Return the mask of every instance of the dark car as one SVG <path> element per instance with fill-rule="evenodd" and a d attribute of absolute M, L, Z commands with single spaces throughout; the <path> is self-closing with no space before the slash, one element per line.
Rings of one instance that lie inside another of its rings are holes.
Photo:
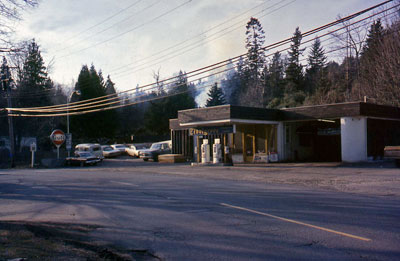
<path fill-rule="evenodd" d="M 171 141 L 165 141 L 163 142 L 153 143 L 150 149 L 140 151 L 140 158 L 144 160 L 145 161 L 149 161 L 147 160 L 152 159 L 154 161 L 158 161 L 158 156 L 162 154 L 167 154 L 171 153 Z"/>
<path fill-rule="evenodd" d="M 76 151 L 75 153 L 75 157 L 70 157 L 66 159 L 67 164 L 70 165 L 77 165 L 81 166 L 88 165 L 95 165 L 103 160 L 89 152 Z"/>

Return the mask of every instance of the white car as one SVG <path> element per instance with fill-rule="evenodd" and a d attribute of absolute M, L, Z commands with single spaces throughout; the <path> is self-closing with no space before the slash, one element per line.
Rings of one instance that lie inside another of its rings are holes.
<path fill-rule="evenodd" d="M 122 153 L 120 154 L 124 154 L 126 153 L 125 151 L 127 147 L 126 145 L 122 144 L 112 144 L 114 145 L 110 145 L 113 149 L 118 150 Z"/>
<path fill-rule="evenodd" d="M 135 144 L 133 145 L 132 145 L 128 148 L 125 150 L 128 155 L 134 157 L 138 158 L 140 155 L 140 151 L 142 151 L 148 149 L 150 146 L 146 144 Z"/>
<path fill-rule="evenodd" d="M 113 149 L 112 147 L 107 145 L 102 145 L 104 146 L 101 146 L 103 154 L 104 157 L 107 158 L 116 157 L 120 155 L 121 155 L 121 154 L 120 150 Z"/>
<path fill-rule="evenodd" d="M 94 143 L 87 143 L 83 144 L 79 144 L 75 146 L 75 152 L 89 152 L 94 155 L 102 159 L 104 158 L 100 144 Z"/>

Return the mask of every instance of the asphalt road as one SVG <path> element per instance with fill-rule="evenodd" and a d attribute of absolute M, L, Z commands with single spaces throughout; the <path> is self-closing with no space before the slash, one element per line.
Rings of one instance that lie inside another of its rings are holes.
<path fill-rule="evenodd" d="M 128 249 L 152 253 L 153 259 L 170 260 L 308 260 L 312 259 L 347 260 L 394 260 L 400 258 L 400 198 L 365 195 L 324 190 L 304 186 L 172 175 L 174 171 L 201 172 L 205 169 L 180 165 L 164 165 L 133 160 L 128 164 L 110 162 L 98 167 L 59 169 L 42 169 L 0 170 L 0 221 L 14 221 L 55 222 L 98 225 L 97 229 L 89 235 L 95 240 L 112 243 Z M 208 168 L 209 174 L 218 175 L 222 168 Z M 245 175 L 254 171 L 249 168 L 240 171 Z M 171 174 L 166 174 L 166 167 Z"/>

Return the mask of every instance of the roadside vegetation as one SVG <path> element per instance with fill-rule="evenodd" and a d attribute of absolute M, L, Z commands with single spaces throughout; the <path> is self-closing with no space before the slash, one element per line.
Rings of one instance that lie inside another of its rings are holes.
<path fill-rule="evenodd" d="M 154 87 L 144 89 L 138 86 L 134 92 L 118 92 L 118 87 L 112 80 L 112 75 L 107 75 L 93 64 L 83 66 L 75 81 L 68 86 L 62 86 L 51 79 L 52 61 L 43 61 L 40 44 L 34 39 L 19 43 L 12 43 L 12 30 L 4 31 L 0 34 L 7 47 L 2 65 L 2 71 L 11 66 L 10 87 L 12 106 L 22 108 L 48 106 L 85 101 L 103 97 L 115 97 L 104 108 L 111 107 L 116 109 L 110 110 L 102 110 L 95 106 L 87 108 L 94 111 L 88 114 L 71 116 L 70 124 L 74 143 L 88 142 L 113 143 L 149 142 L 169 139 L 169 119 L 176 118 L 178 110 L 225 104 L 271 108 L 277 108 L 358 101 L 363 101 L 400 107 L 400 52 L 399 13 L 393 11 L 391 15 L 385 14 L 373 17 L 363 23 L 354 25 L 345 22 L 337 26 L 346 29 L 339 34 L 332 32 L 328 41 L 317 38 L 308 41 L 308 46 L 304 43 L 301 28 L 295 28 L 291 41 L 286 50 L 278 52 L 263 48 L 269 44 L 268 35 L 257 18 L 253 17 L 247 22 L 245 34 L 242 41 L 247 50 L 247 54 L 237 61 L 228 63 L 226 72 L 202 81 L 190 82 L 184 69 L 175 74 L 175 81 L 167 83 L 163 80 L 171 76 L 160 75 L 159 71 L 153 73 Z M 37 137 L 39 149 L 52 150 L 47 136 L 55 129 L 67 130 L 67 117 L 15 117 L 15 139 L 20 141 L 25 137 Z M 9 20 L 2 21 L 0 26 L 11 28 L 10 20 L 20 19 L 17 10 L 36 6 L 39 2 L 32 0 L 0 1 L 3 4 L 15 3 L 16 11 L 14 15 L 7 11 Z M 0 115 L 0 136 L 8 137 L 8 121 L 4 110 Z M 197 104 L 196 99 L 201 93 L 200 88 L 208 92 L 208 98 L 205 104 Z M 0 107 L 7 107 L 6 91 L 3 85 L 0 92 Z M 77 111 L 71 108 L 70 113 Z M 207 84 L 209 88 L 203 88 Z"/>

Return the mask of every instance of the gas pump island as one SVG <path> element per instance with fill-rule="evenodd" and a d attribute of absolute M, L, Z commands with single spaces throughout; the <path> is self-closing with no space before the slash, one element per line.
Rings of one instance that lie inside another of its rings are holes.
<path fill-rule="evenodd" d="M 211 163 L 210 156 L 210 144 L 208 143 L 208 139 L 204 139 L 203 142 L 203 144 L 201 146 L 201 163 L 203 164 L 207 164 Z M 213 159 L 212 163 L 216 164 L 218 163 L 222 163 L 222 146 L 220 143 L 220 139 L 216 139 L 214 140 L 213 149 Z"/>

